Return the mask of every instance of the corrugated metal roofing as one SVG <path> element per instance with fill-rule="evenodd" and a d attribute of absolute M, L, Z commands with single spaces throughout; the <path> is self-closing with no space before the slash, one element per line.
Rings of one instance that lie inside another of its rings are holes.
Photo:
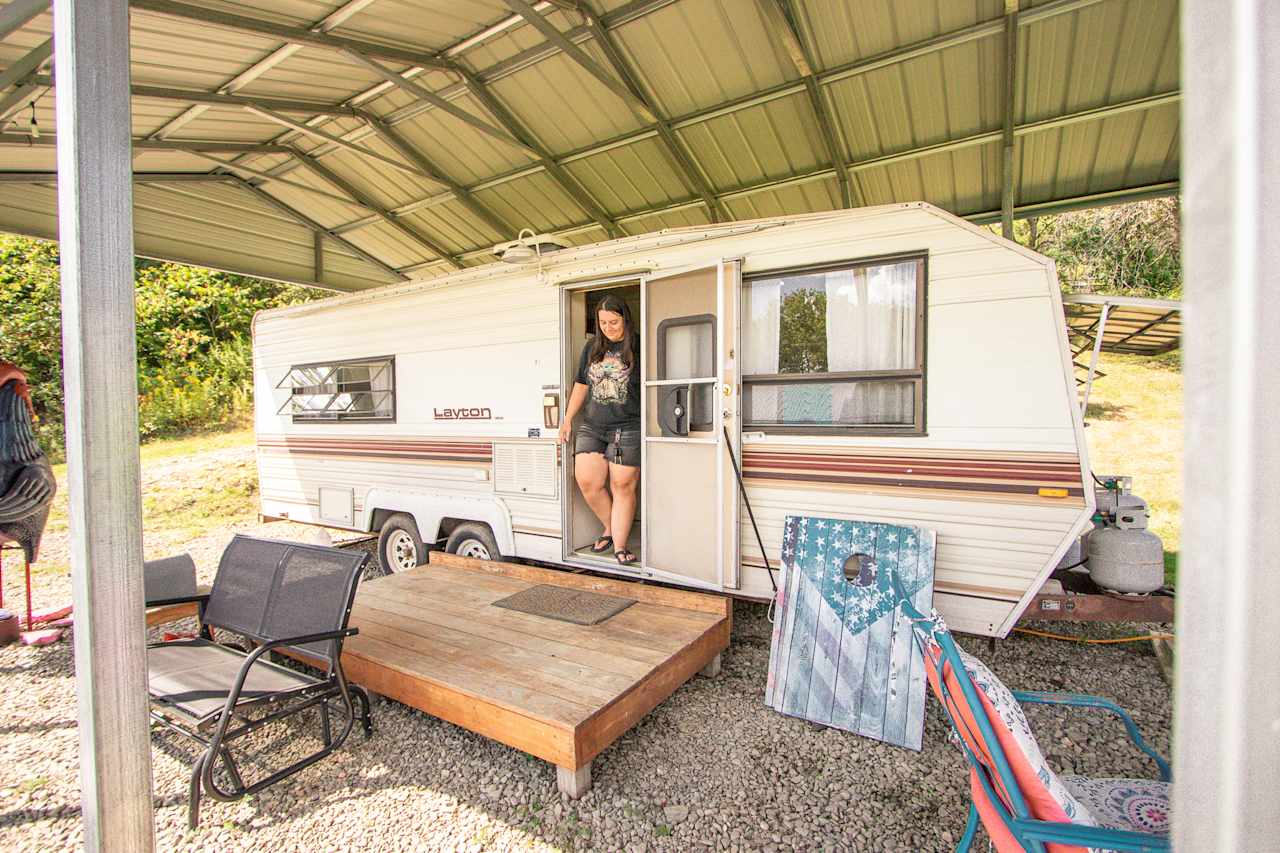
<path fill-rule="evenodd" d="M 523 227 L 558 233 L 574 244 L 668 228 L 830 209 L 843 204 L 842 174 L 853 206 L 922 199 L 983 222 L 999 216 L 1006 60 L 1005 0 L 557 0 L 533 5 L 546 23 L 526 21 L 500 0 L 132 0 L 132 67 L 138 252 L 344 290 L 451 271 L 490 260 L 489 247 Z M 1016 31 L 1014 189 L 1018 210 L 1024 214 L 1176 191 L 1179 171 L 1179 32 L 1176 0 L 1021 0 Z M 0 229 L 49 237 L 55 234 L 53 81 L 49 61 L 4 79 L 51 36 L 51 15 L 42 12 L 0 42 Z M 31 99 L 42 137 L 30 140 Z"/>

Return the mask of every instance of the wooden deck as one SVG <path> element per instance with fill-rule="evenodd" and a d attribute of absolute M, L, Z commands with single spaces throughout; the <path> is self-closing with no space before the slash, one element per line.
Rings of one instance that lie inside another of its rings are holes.
<path fill-rule="evenodd" d="M 361 631 L 344 645 L 343 663 L 348 679 L 373 691 L 555 764 L 561 789 L 575 798 L 590 788 L 590 761 L 699 670 L 715 671 L 730 636 L 732 604 L 729 598 L 554 570 L 432 553 L 430 565 L 360 584 L 350 623 Z M 536 584 L 550 584 L 636 599 L 636 604 L 595 626 L 583 626 L 495 607 L 491 603 Z"/>

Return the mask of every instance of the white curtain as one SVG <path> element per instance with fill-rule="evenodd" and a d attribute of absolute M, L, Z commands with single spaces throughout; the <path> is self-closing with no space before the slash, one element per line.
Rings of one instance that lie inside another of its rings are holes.
<path fill-rule="evenodd" d="M 832 372 L 899 369 L 915 366 L 916 334 L 915 307 L 918 261 L 830 272 L 826 277 L 826 325 L 828 370 Z M 911 424 L 914 398 L 912 382 L 878 381 L 834 384 L 832 388 L 832 422 L 850 424 Z"/>
<path fill-rule="evenodd" d="M 743 328 L 744 344 L 743 362 L 741 369 L 743 375 L 778 374 L 780 364 L 780 302 L 782 279 L 755 281 L 745 291 L 745 304 L 743 313 L 746 321 Z M 755 385 L 749 393 L 747 420 L 766 423 L 777 422 L 780 417 L 778 386 Z"/>

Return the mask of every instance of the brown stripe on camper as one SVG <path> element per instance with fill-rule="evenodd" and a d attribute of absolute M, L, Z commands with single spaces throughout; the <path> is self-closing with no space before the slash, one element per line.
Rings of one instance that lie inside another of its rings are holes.
<path fill-rule="evenodd" d="M 750 445 L 743 451 L 743 475 L 746 480 L 767 481 L 771 484 L 865 491 L 909 492 L 937 496 L 947 493 L 970 498 L 1044 502 L 1057 504 L 1082 505 L 1084 492 L 1078 457 L 1062 453 L 992 453 L 969 451 L 857 448 L 831 448 Z M 1066 497 L 1042 496 L 1041 489 L 1065 490 Z"/>
<path fill-rule="evenodd" d="M 467 463 L 490 463 L 492 459 L 492 443 L 488 440 L 473 440 L 426 439 L 347 436 L 336 437 L 294 436 L 259 436 L 257 443 L 259 449 L 274 453 L 330 456 L 334 455 L 349 456 L 375 460 L 398 460 Z"/>

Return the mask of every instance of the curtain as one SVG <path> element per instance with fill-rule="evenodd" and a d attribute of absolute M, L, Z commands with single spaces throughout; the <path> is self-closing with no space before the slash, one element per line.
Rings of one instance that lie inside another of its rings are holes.
<path fill-rule="evenodd" d="M 779 373 L 780 339 L 781 279 L 754 281 L 745 291 L 743 317 L 744 358 L 741 367 L 742 376 Z M 780 420 L 781 412 L 778 386 L 756 386 L 750 389 L 747 401 L 748 406 L 747 421 L 774 423 Z"/>
<path fill-rule="evenodd" d="M 918 261 L 834 271 L 826 276 L 826 329 L 828 369 L 832 372 L 899 369 L 915 367 L 916 299 Z M 914 398 L 912 382 L 875 381 L 871 382 L 835 383 L 832 387 L 832 422 L 850 424 L 893 424 L 912 423 Z"/>

